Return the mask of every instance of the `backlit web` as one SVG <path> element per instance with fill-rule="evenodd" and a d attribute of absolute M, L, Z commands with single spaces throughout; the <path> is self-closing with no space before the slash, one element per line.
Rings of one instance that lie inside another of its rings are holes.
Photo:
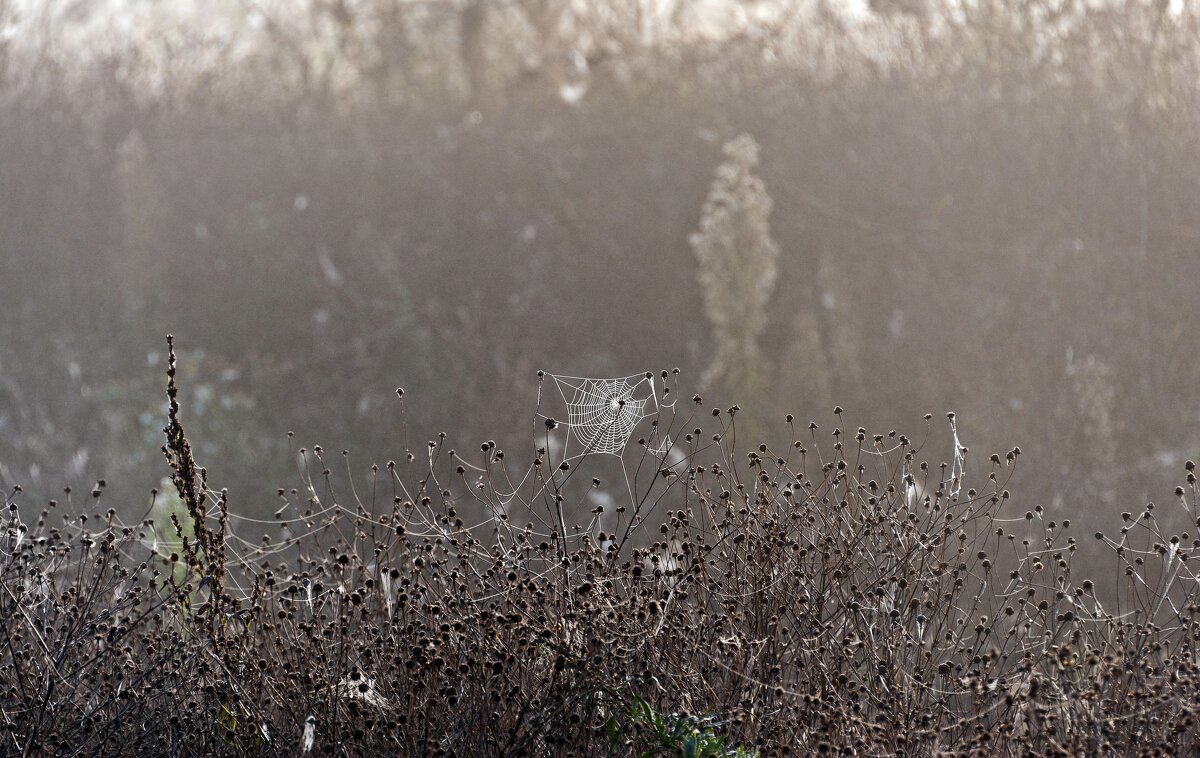
<path fill-rule="evenodd" d="M 598 379 L 552 375 L 568 411 L 568 435 L 564 457 L 568 459 L 594 453 L 620 455 L 631 437 L 636 426 L 645 418 L 658 412 L 651 375 L 643 374 L 622 378 Z"/>

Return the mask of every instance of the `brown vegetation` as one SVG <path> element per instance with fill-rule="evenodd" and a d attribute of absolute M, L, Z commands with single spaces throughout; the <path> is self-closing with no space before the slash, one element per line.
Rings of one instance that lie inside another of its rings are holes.
<path fill-rule="evenodd" d="M 632 499 L 592 510 L 589 523 L 559 527 L 563 502 L 586 503 L 590 458 L 557 467 L 542 449 L 515 487 L 493 442 L 467 457 L 435 439 L 425 455 L 378 468 L 368 487 L 332 472 L 323 449 L 303 453 L 322 470 L 288 493 L 270 526 L 231 516 L 226 494 L 207 489 L 172 401 L 165 448 L 178 498 L 168 525 L 151 517 L 125 524 L 106 505 L 102 485 L 86 504 L 52 505 L 27 525 L 9 493 L 2 567 L 0 690 L 7 753 L 256 754 L 626 755 L 669 750 L 648 725 L 660 722 L 758 753 L 855 751 L 871 754 L 1068 754 L 1185 752 L 1196 747 L 1200 592 L 1191 561 L 1200 539 L 1162 532 L 1154 507 L 1126 515 L 1117 536 L 1097 535 L 1112 569 L 1096 583 L 1079 575 L 1072 527 L 1037 508 L 1021 515 L 1004 487 L 1022 459 L 1019 449 L 975 463 L 979 488 L 966 488 L 959 466 L 926 462 L 921 446 L 896 432 L 874 435 L 848 427 L 839 408 L 833 429 L 785 423 L 796 442 L 780 450 L 736 448 L 736 412 L 712 410 L 699 398 L 658 421 L 679 443 L 658 457 L 639 439 L 625 455 L 635 472 Z M 1200 496 L 1191 462 L 1176 498 L 1199 528 Z M 480 508 L 494 515 L 480 522 L 463 516 Z M 665 371 L 658 392 L 677 385 Z M 169 392 L 176 394 L 172 349 Z"/>
<path fill-rule="evenodd" d="M 352 449 L 360 461 L 382 460 L 441 430 L 511 440 L 524 433 L 536 367 L 608 376 L 668 364 L 699 378 L 716 352 L 690 245 L 724 141 L 746 132 L 757 141 L 779 261 L 759 347 L 772 369 L 759 380 L 764 397 L 723 397 L 721 403 L 821 417 L 836 399 L 872 425 L 904 427 L 928 410 L 957 409 L 965 441 L 982 450 L 1022 445 L 1031 455 L 1019 484 L 1030 501 L 1085 524 L 1149 498 L 1200 442 L 1193 392 L 1200 377 L 1200 339 L 1194 326 L 1200 221 L 1196 7 L 1155 2 L 976 2 L 960 14 L 939 0 L 923 15 L 900 11 L 849 22 L 834 13 L 796 13 L 713 40 L 689 34 L 687 1 L 665 31 L 644 34 L 633 3 L 560 4 L 311 2 L 311 17 L 287 15 L 229 38 L 157 35 L 108 52 L 50 46 L 27 58 L 37 34 L 8 41 L 0 91 L 0 288 L 0 478 L 46 497 L 108 477 L 121 510 L 157 481 L 146 441 L 158 432 L 146 347 L 168 328 L 194 346 L 181 368 L 196 390 L 192 419 L 216 478 L 244 493 L 258 516 L 287 472 L 286 432 Z M 586 93 L 572 105 L 559 92 L 577 67 L 576 48 L 587 63 Z M 406 410 L 391 394 L 397 384 L 419 400 Z"/>

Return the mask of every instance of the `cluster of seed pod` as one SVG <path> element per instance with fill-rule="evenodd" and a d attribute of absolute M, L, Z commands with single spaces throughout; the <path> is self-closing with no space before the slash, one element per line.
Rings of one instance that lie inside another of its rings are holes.
<path fill-rule="evenodd" d="M 962 466 L 929 464 L 905 435 L 846 428 L 840 407 L 833 430 L 785 424 L 794 440 L 786 449 L 735 447 L 734 409 L 709 415 L 696 397 L 691 417 L 671 420 L 676 446 L 654 449 L 643 440 L 626 499 L 588 499 L 601 485 L 586 459 L 566 468 L 534 464 L 516 478 L 492 441 L 473 462 L 448 449 L 445 436 L 429 443 L 426 455 L 372 469 L 371 495 L 334 475 L 320 446 L 301 454 L 322 471 L 288 492 L 274 520 L 279 536 L 244 540 L 225 494 L 207 490 L 172 403 L 166 451 L 182 507 L 169 521 L 122 522 L 97 488 L 88 504 L 62 517 L 55 502 L 26 524 L 13 491 L 6 496 L 0 603 L 7 649 L 0 665 L 6 751 L 232 754 L 363 753 L 470 755 L 641 753 L 626 707 L 634 699 L 717 732 L 727 745 L 767 754 L 795 751 L 927 754 L 934 752 L 1071 754 L 1195 749 L 1200 693 L 1200 594 L 1190 560 L 1200 542 L 1185 531 L 1169 535 L 1153 506 L 1125 516 L 1118 536 L 1095 535 L 1118 567 L 1109 583 L 1080 578 L 1072 568 L 1080 547 L 1067 522 L 1015 507 L 1006 486 L 1021 452 L 992 455 L 977 489 L 964 487 Z M 1176 495 L 1190 524 L 1197 524 L 1197 487 L 1192 463 Z M 720 426 L 713 434 L 693 425 L 697 413 Z"/>

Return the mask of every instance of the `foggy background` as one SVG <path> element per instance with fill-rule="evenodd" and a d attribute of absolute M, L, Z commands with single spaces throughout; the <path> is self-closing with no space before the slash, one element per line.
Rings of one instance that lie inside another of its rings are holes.
<path fill-rule="evenodd" d="M 956 411 L 971 487 L 987 477 L 987 455 L 1021 446 L 1012 513 L 1043 504 L 1051 514 L 1108 527 L 1149 500 L 1169 503 L 1186 459 L 1200 453 L 1200 330 L 1200 13 L 1193 5 L 1145 0 L 650 1 L 249 0 L 195 3 L 0 0 L 0 486 L 22 485 L 33 503 L 107 479 L 109 505 L 139 513 L 162 476 L 164 334 L 174 332 L 180 352 L 184 422 L 214 487 L 228 487 L 236 511 L 270 513 L 276 488 L 296 484 L 291 445 L 350 451 L 355 474 L 419 448 L 441 430 L 464 451 L 487 439 L 526 451 L 540 370 L 606 377 L 680 367 L 682 391 L 745 408 L 744 422 L 766 440 L 790 443 L 784 413 L 833 428 L 832 406 L 844 406 L 848 425 L 926 439 L 924 412 L 935 414 L 924 451 L 933 465 L 953 452 L 943 413 Z M 706 202 L 720 166 L 737 164 L 738 145 L 756 147 L 760 223 L 746 259 L 714 263 L 699 253 Z M 739 357 L 740 372 L 713 370 L 720 355 Z M 757 270 L 756 287 L 723 273 Z"/>

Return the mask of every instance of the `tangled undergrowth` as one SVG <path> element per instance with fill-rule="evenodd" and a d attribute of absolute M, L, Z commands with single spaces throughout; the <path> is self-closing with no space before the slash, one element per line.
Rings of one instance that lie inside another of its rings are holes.
<path fill-rule="evenodd" d="M 300 453 L 320 471 L 289 492 L 269 525 L 233 514 L 227 494 L 210 490 L 181 426 L 172 348 L 165 452 L 175 493 L 157 493 L 145 519 L 124 524 L 104 502 L 102 482 L 80 513 L 52 503 L 35 518 L 21 519 L 18 488 L 6 496 L 0 612 L 5 651 L 0 666 L 0 751 L 10 754 L 736 755 L 825 752 L 875 754 L 1067 754 L 1189 752 L 1198 745 L 1200 595 L 1191 559 L 1200 543 L 1187 533 L 1168 534 L 1153 506 L 1124 517 L 1117 534 L 1094 536 L 1112 555 L 1114 575 L 1096 583 L 1072 571 L 1079 546 L 1068 524 L 1016 506 L 1005 487 L 1019 459 L 1018 448 L 973 468 L 980 489 L 966 488 L 958 443 L 953 464 L 928 463 L 906 435 L 845 428 L 794 427 L 791 447 L 737 449 L 734 409 L 712 412 L 697 397 L 654 433 L 677 442 L 660 448 L 638 440 L 629 494 L 603 504 L 585 460 L 554 465 L 543 446 L 523 477 L 514 477 L 503 450 L 484 442 L 474 464 L 439 438 L 421 455 L 374 469 L 369 491 L 333 474 L 320 447 Z M 1187 463 L 1187 484 L 1174 492 L 1194 525 L 1199 515 L 1194 466 Z M 245 539 L 254 526 L 280 536 Z"/>

